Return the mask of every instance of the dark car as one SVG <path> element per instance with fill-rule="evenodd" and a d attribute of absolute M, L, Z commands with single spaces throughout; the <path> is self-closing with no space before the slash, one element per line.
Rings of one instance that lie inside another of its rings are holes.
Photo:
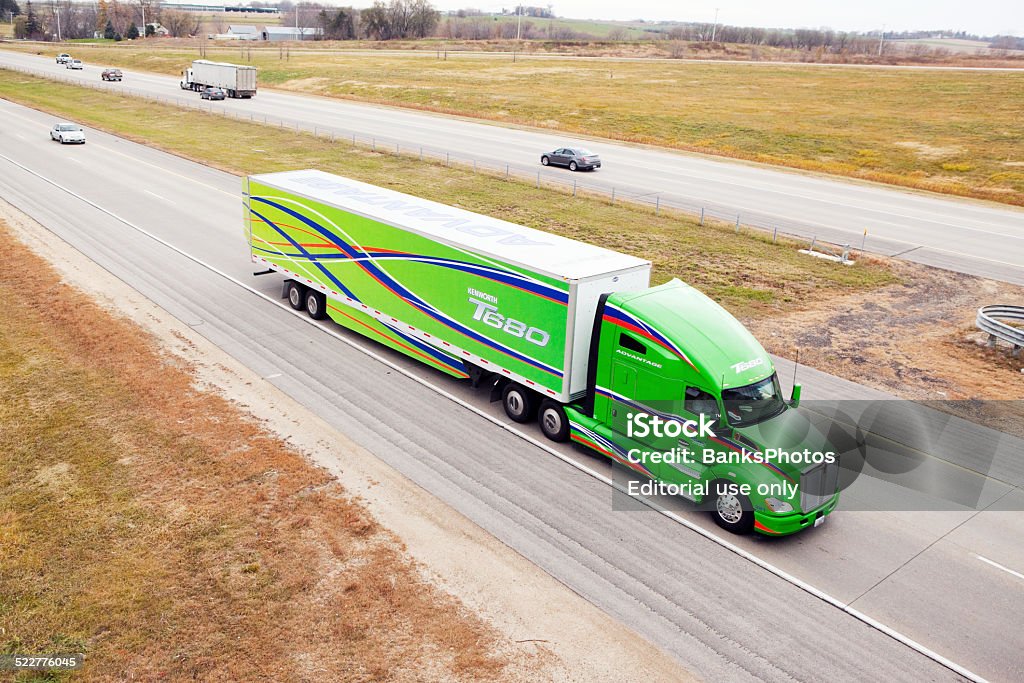
<path fill-rule="evenodd" d="M 588 149 L 576 147 L 578 148 L 560 148 L 541 156 L 541 163 L 545 166 L 552 165 L 568 167 L 571 171 L 584 170 L 593 170 L 601 167 L 600 157 Z"/>
<path fill-rule="evenodd" d="M 111 68 L 113 69 L 105 69 L 101 74 L 102 80 L 109 81 L 122 81 L 123 76 L 121 70 Z"/>
<path fill-rule="evenodd" d="M 201 99 L 216 100 L 224 100 L 226 96 L 225 91 L 218 87 L 209 86 L 201 91 Z"/>

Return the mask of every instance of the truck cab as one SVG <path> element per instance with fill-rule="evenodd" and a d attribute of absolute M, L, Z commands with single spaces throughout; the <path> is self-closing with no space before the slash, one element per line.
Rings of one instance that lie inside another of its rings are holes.
<path fill-rule="evenodd" d="M 837 504 L 838 462 L 824 462 L 831 449 L 826 438 L 798 409 L 799 386 L 790 401 L 785 400 L 770 356 L 740 322 L 710 298 L 676 279 L 663 285 L 638 292 L 607 295 L 595 325 L 588 400 L 566 407 L 572 440 L 600 452 L 640 476 L 676 486 L 674 490 L 709 509 L 720 526 L 738 534 L 752 530 L 769 535 L 785 535 L 822 522 Z M 788 456 L 765 459 L 765 453 L 785 452 Z M 677 429 L 655 429 L 674 422 Z M 691 424 L 691 429 L 679 431 L 682 424 Z"/>

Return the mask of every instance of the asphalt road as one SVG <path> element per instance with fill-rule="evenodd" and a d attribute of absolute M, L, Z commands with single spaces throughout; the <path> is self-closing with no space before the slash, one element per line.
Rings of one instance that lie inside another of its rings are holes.
<path fill-rule="evenodd" d="M 172 98 L 177 104 L 233 113 L 239 116 L 347 137 L 353 134 L 384 149 L 399 148 L 411 154 L 424 147 L 427 154 L 467 161 L 475 159 L 483 166 L 502 169 L 507 165 L 533 177 L 540 169 L 540 153 L 579 142 L 601 154 L 604 166 L 593 174 L 573 174 L 563 169 L 543 169 L 542 181 L 570 186 L 575 182 L 607 192 L 614 187 L 618 197 L 641 197 L 645 200 L 709 213 L 732 222 L 738 216 L 742 222 L 840 244 L 861 245 L 865 229 L 867 250 L 967 273 L 1024 284 L 1024 210 L 999 205 L 904 191 L 873 184 L 838 181 L 811 175 L 600 140 L 580 140 L 550 131 L 504 127 L 459 118 L 262 89 L 252 100 L 200 101 L 198 94 L 180 90 L 178 78 L 127 71 L 122 83 L 103 84 L 99 77 L 103 66 L 87 64 L 82 71 L 67 70 L 50 58 L 0 51 L 0 65 L 15 66 L 43 74 L 160 98 Z"/>
<path fill-rule="evenodd" d="M 275 276 L 254 277 L 242 236 L 239 178 L 91 130 L 86 146 L 64 147 L 48 141 L 49 117 L 0 100 L 0 195 L 391 465 L 629 627 L 709 680 L 949 680 L 957 677 L 948 669 L 802 589 L 656 511 L 615 511 L 609 486 L 571 464 L 609 476 L 607 463 L 566 447 L 556 450 L 561 459 L 517 435 L 486 396 L 331 324 L 307 325 L 278 300 L 281 280 Z M 1012 681 L 1024 678 L 1024 631 L 1024 513 L 992 510 L 933 513 L 851 512 L 840 509 L 824 526 L 786 539 L 730 538 L 737 546 L 987 679 Z M 875 392 L 804 367 L 801 371 L 805 399 L 879 396 Z M 1001 487 L 999 507 L 1020 510 L 1020 466 L 984 483 Z M 719 533 L 708 519 L 680 504 L 673 510 L 684 522 Z M 421 378 L 477 408 L 482 416 L 412 378 Z M 376 360 L 338 338 L 369 347 L 390 364 Z"/>

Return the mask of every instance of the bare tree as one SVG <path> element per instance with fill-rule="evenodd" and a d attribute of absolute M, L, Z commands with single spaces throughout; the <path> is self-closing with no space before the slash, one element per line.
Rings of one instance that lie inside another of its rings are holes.
<path fill-rule="evenodd" d="M 167 30 L 172 37 L 183 37 L 194 35 L 199 30 L 199 18 L 197 14 L 188 11 L 165 9 L 162 13 L 162 18 L 161 23 Z"/>

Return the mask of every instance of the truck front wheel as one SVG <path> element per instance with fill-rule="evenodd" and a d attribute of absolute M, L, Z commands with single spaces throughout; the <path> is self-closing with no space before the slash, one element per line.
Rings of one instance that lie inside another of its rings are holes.
<path fill-rule="evenodd" d="M 754 515 L 749 498 L 741 493 L 729 489 L 735 485 L 730 482 L 720 480 L 712 483 L 712 489 L 709 494 L 713 499 L 714 503 L 711 511 L 715 521 L 720 527 L 732 533 L 739 534 L 746 534 L 752 531 L 754 524 Z"/>
<path fill-rule="evenodd" d="M 562 406 L 558 403 L 549 399 L 545 399 L 540 405 L 539 414 L 539 424 L 544 435 L 549 439 L 556 442 L 564 442 L 568 440 L 570 431 L 568 419 Z"/>
<path fill-rule="evenodd" d="M 502 399 L 504 410 L 510 419 L 519 423 L 525 423 L 531 420 L 536 408 L 533 396 L 530 391 L 515 383 L 508 383 L 502 391 Z"/>

